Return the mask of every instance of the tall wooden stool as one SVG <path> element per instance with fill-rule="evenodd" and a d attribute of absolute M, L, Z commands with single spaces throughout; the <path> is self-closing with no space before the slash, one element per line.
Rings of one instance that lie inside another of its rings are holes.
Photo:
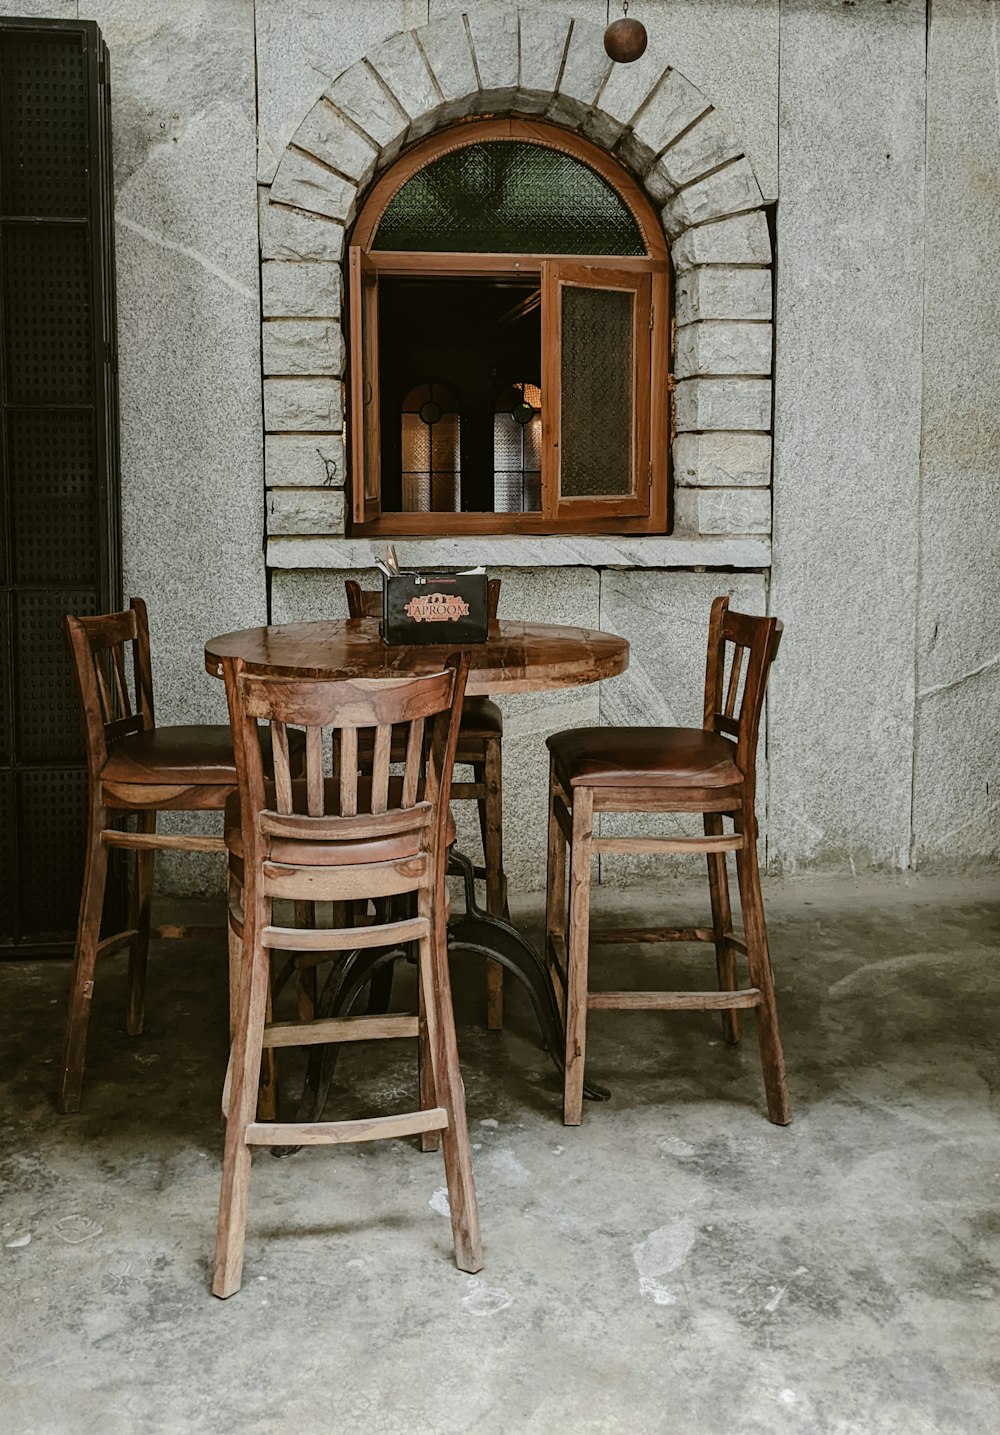
<path fill-rule="evenodd" d="M 507 885 L 503 864 L 502 753 L 503 720 L 499 706 L 487 696 L 470 696 L 464 702 L 456 758 L 456 764 L 472 767 L 473 782 L 453 782 L 451 792 L 452 801 L 468 800 L 477 802 L 484 857 L 484 868 L 476 870 L 476 876 L 485 879 L 486 911 L 498 916 L 507 916 Z M 349 614 L 353 618 L 382 617 L 382 590 L 363 590 L 355 580 L 345 580 Z M 503 968 L 497 961 L 487 961 L 487 1025 L 490 1030 L 501 1030 L 503 1023 Z M 501 585 L 500 579 L 490 579 L 487 586 L 489 624 L 496 623 Z"/>
<path fill-rule="evenodd" d="M 87 618 L 66 617 L 65 625 L 81 703 L 86 745 L 89 791 L 87 850 L 64 1051 L 57 1098 L 60 1112 L 74 1112 L 80 1108 L 88 1025 L 97 957 L 129 946 L 127 1029 L 131 1036 L 142 1032 L 155 851 L 223 852 L 223 836 L 165 835 L 156 833 L 156 812 L 221 810 L 237 785 L 231 734 L 226 725 L 155 726 L 147 608 L 142 598 L 132 598 L 127 611 Z M 110 847 L 134 849 L 137 861 L 127 930 L 99 939 Z M 130 646 L 135 696 L 128 687 L 125 647 Z M 112 824 L 130 814 L 136 814 L 136 832 Z M 177 927 L 163 935 L 186 936 L 188 929 Z"/>
<path fill-rule="evenodd" d="M 709 629 L 703 728 L 583 728 L 550 736 L 550 787 L 546 921 L 546 954 L 558 986 L 565 989 L 566 1037 L 564 1123 L 581 1123 L 588 1010 L 721 1010 L 727 1041 L 740 1040 L 739 1010 L 754 1009 L 770 1121 L 786 1125 L 791 1118 L 757 862 L 755 800 L 758 729 L 768 674 L 780 641 L 782 623 L 729 611 L 727 597 L 717 597 L 712 606 Z M 682 928 L 590 930 L 591 857 L 601 853 L 707 854 L 713 928 Z M 715 946 L 719 992 L 589 992 L 588 984 L 589 941 L 604 942 L 708 942 Z M 703 813 L 705 836 L 683 838 L 594 837 L 594 816 L 600 813 Z M 734 851 L 746 940 L 736 939 L 732 924 L 725 856 Z M 737 986 L 736 955 L 746 956 L 751 986 Z M 733 833 L 724 832 L 724 815 L 732 819 Z M 569 851 L 569 884 L 567 909 L 567 847 Z"/>
<path fill-rule="evenodd" d="M 447 952 L 446 848 L 453 837 L 447 803 L 468 666 L 468 655 L 459 655 L 439 675 L 383 680 L 278 681 L 250 675 L 239 658 L 226 663 L 225 672 L 240 790 L 227 806 L 226 835 L 231 867 L 241 891 L 241 907 L 231 909 L 231 922 L 243 945 L 237 1015 L 224 1101 L 227 1120 L 212 1292 L 225 1299 L 240 1288 L 252 1146 L 319 1145 L 440 1132 L 457 1265 L 472 1273 L 482 1265 L 477 1209 L 451 999 Z M 262 1053 L 278 1046 L 419 1036 L 421 1049 L 420 1108 L 403 1114 L 349 1121 L 255 1122 L 256 1092 Z M 266 1021 L 271 951 L 340 953 L 361 947 L 394 946 L 413 941 L 418 949 L 419 1015 L 371 1015 L 279 1023 Z M 350 903 L 413 893 L 416 915 L 362 927 L 284 928 L 272 925 L 272 899 L 287 898 L 309 910 L 317 902 Z M 293 782 L 288 761 L 288 725 L 305 727 L 306 778 Z M 274 779 L 266 780 L 257 737 L 258 721 L 271 725 Z M 404 730 L 403 775 L 391 776 L 393 729 Z M 373 743 L 371 774 L 359 778 L 358 746 L 365 736 Z M 332 730 L 333 777 L 324 773 L 324 729 Z"/>

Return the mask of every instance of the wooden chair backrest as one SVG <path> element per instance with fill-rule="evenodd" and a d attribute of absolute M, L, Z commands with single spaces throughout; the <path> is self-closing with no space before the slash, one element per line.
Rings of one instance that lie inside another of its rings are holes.
<path fill-rule="evenodd" d="M 65 630 L 79 692 L 89 768 L 95 775 L 103 768 L 110 747 L 123 738 L 155 727 L 147 607 L 141 598 L 133 597 L 128 610 L 85 618 L 65 615 Z M 128 685 L 126 647 L 131 645 L 132 691 Z"/>
<path fill-rule="evenodd" d="M 376 838 L 424 823 L 429 827 L 427 847 L 443 843 L 453 765 L 469 661 L 466 653 L 450 656 L 442 672 L 426 676 L 373 680 L 338 678 L 305 681 L 272 679 L 248 673 L 241 659 L 227 660 L 224 669 L 244 823 L 244 842 L 275 836 L 312 842 Z M 305 729 L 305 777 L 292 780 L 288 734 L 289 727 Z M 257 723 L 270 724 L 273 760 L 273 807 L 266 784 Z M 401 785 L 389 784 L 393 729 L 405 732 L 405 755 Z M 373 761 L 362 779 L 359 769 L 359 733 L 371 731 Z M 333 810 L 328 810 L 328 775 L 335 780 Z M 331 754 L 328 774 L 326 753 Z"/>
<path fill-rule="evenodd" d="M 719 596 L 712 603 L 709 627 L 703 728 L 736 739 L 736 764 L 745 775 L 753 774 L 761 713 L 769 672 L 779 647 L 783 626 L 779 619 L 753 616 L 730 610 L 728 596 Z"/>
<path fill-rule="evenodd" d="M 364 590 L 356 580 L 348 579 L 345 583 L 349 614 L 350 618 L 381 618 L 383 607 L 382 589 Z M 487 618 L 490 625 L 496 623 L 500 593 L 501 579 L 488 579 L 487 588 Z"/>

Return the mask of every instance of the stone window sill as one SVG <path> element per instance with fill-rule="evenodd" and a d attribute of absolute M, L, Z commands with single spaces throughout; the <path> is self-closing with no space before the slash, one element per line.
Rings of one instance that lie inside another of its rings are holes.
<path fill-rule="evenodd" d="M 558 535 L 535 537 L 514 535 L 493 537 L 429 538 L 402 538 L 394 543 L 401 566 L 419 568 L 484 566 L 498 568 L 546 568 L 563 566 L 631 569 L 707 568 L 768 569 L 771 563 L 771 539 L 760 535 L 704 538 L 649 536 Z M 288 536 L 271 538 L 267 547 L 267 565 L 273 569 L 359 570 L 374 566 L 374 558 L 384 554 L 385 541 L 349 538 Z"/>

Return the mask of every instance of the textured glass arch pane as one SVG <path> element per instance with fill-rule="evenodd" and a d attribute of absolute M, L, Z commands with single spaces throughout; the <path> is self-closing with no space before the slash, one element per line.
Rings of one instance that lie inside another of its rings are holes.
<path fill-rule="evenodd" d="M 472 144 L 441 156 L 414 174 L 391 200 L 377 229 L 374 249 L 431 252 L 490 252 L 583 255 L 645 255 L 647 251 L 634 216 L 613 188 L 579 159 L 545 146 L 521 140 L 495 140 Z"/>
<path fill-rule="evenodd" d="M 561 431 L 560 490 L 563 497 L 601 497 L 626 495 L 632 491 L 631 461 L 633 396 L 633 294 L 629 292 L 562 286 Z"/>

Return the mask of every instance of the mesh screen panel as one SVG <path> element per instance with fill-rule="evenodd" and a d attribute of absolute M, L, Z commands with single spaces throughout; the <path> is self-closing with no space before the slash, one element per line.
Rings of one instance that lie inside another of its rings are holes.
<path fill-rule="evenodd" d="M 0 51 L 0 122 L 4 139 L 2 198 L 5 215 L 86 216 L 88 208 L 87 56 L 78 35 L 44 37 L 6 33 Z"/>
<path fill-rule="evenodd" d="M 0 945 L 11 932 L 17 931 L 16 892 L 16 856 L 14 774 L 10 771 L 0 771 L 0 859 L 3 863 L 4 880 L 0 882 Z"/>
<path fill-rule="evenodd" d="M 7 594 L 0 590 L 0 764 L 6 764 L 12 760 L 11 745 L 10 702 L 11 695 L 10 678 L 10 654 L 8 621 L 9 617 L 9 604 Z"/>
<path fill-rule="evenodd" d="M 631 490 L 632 394 L 633 358 L 632 351 L 633 295 L 627 292 L 563 286 L 561 293 L 562 315 L 561 493 L 565 497 L 595 497 L 627 495 Z"/>
<path fill-rule="evenodd" d="M 17 778 L 18 799 L 20 924 L 39 936 L 71 932 L 76 924 L 85 855 L 87 780 L 83 770 L 54 770 L 39 769 L 22 771 Z"/>
<path fill-rule="evenodd" d="M 89 615 L 119 607 L 117 387 L 108 58 L 98 27 L 92 21 L 0 21 L 0 401 L 4 418 L 0 450 L 0 854 L 6 881 L 0 877 L 0 945 L 12 950 L 47 952 L 71 942 L 77 917 L 86 828 L 86 781 L 78 700 L 62 629 L 65 611 Z M 120 864 L 116 861 L 109 885 L 120 888 Z"/>
<path fill-rule="evenodd" d="M 43 584 L 56 575 L 66 584 L 84 584 L 92 580 L 98 561 L 96 523 L 97 503 L 92 415 L 79 411 L 11 411 L 8 415 L 8 475 L 14 582 L 20 584 Z"/>
<path fill-rule="evenodd" d="M 9 226 L 5 227 L 3 293 L 7 371 L 7 402 L 14 404 L 85 404 L 93 401 L 91 284 L 88 236 L 83 226 Z"/>
<path fill-rule="evenodd" d="M 380 221 L 373 248 L 410 251 L 644 255 L 647 251 L 633 215 L 610 185 L 581 161 L 554 149 L 526 141 L 498 140 L 469 145 L 439 157 L 410 178 L 391 201 Z"/>
<path fill-rule="evenodd" d="M 28 591 L 14 593 L 14 643 L 18 690 L 16 721 L 17 758 L 23 762 L 75 761 L 83 756 L 79 703 L 63 630 L 63 617 L 68 611 L 84 617 L 97 612 L 94 592 L 61 590 Z"/>

